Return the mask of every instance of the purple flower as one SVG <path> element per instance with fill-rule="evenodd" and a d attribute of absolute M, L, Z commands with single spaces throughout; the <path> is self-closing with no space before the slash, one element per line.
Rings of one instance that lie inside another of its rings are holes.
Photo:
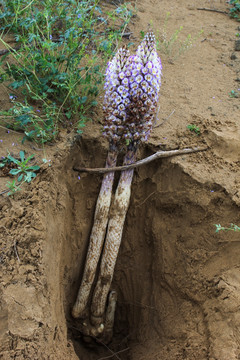
<path fill-rule="evenodd" d="M 139 83 L 143 80 L 143 77 L 141 75 L 137 75 L 136 78 L 136 82 Z"/>
<path fill-rule="evenodd" d="M 79 14 L 77 16 L 79 19 L 83 17 L 81 16 L 83 15 Z"/>
<path fill-rule="evenodd" d="M 141 86 L 143 90 L 146 90 L 148 86 L 148 83 L 144 80 L 143 82 L 142 80 Z"/>
<path fill-rule="evenodd" d="M 125 73 L 124 72 L 120 72 L 119 75 L 119 79 L 123 80 L 125 77 Z"/>
<path fill-rule="evenodd" d="M 131 84 L 131 88 L 135 90 L 138 88 L 138 84 L 139 83 L 135 82 Z"/>
<path fill-rule="evenodd" d="M 157 54 L 156 47 L 155 37 L 151 31 L 145 37 L 139 46 L 135 55 L 129 56 L 129 51 L 125 49 L 120 49 L 115 56 L 109 63 L 106 71 L 105 94 L 103 108 L 105 117 L 104 136 L 108 137 L 111 143 L 118 145 L 118 142 L 123 142 L 127 139 L 135 146 L 141 141 L 146 141 L 151 131 L 153 118 L 156 110 L 161 82 L 161 72 L 162 68 L 161 61 Z"/>
<path fill-rule="evenodd" d="M 123 100 L 125 100 L 128 96 L 129 94 L 127 90 L 124 90 L 121 95 Z"/>
<path fill-rule="evenodd" d="M 124 86 L 120 85 L 117 89 L 118 93 L 121 94 L 122 94 L 125 89 Z"/>
<path fill-rule="evenodd" d="M 135 77 L 139 74 L 138 68 L 137 70 L 136 68 L 132 70 L 132 76 Z"/>

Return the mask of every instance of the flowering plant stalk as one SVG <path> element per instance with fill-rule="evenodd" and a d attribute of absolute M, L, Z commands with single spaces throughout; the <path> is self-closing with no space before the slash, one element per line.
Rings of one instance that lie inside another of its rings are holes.
<path fill-rule="evenodd" d="M 159 94 L 161 74 L 161 63 L 156 51 L 155 38 L 152 33 L 148 33 L 140 45 L 137 50 L 136 55 L 130 57 L 126 72 L 122 75 L 122 83 L 118 86 L 117 90 L 120 95 L 125 91 L 128 95 L 124 98 L 128 100 L 127 110 L 123 116 L 122 123 L 120 130 L 124 133 L 124 136 L 128 143 L 128 150 L 124 160 L 124 165 L 132 163 L 135 161 L 137 147 L 143 141 L 147 140 L 152 129 L 153 118 L 156 112 L 157 103 Z M 91 308 L 91 322 L 98 326 L 104 322 L 104 315 L 107 298 L 113 276 L 115 266 L 122 236 L 123 228 L 128 207 L 130 202 L 131 186 L 134 169 L 122 171 L 114 200 L 112 214 L 108 224 L 108 228 L 102 257 L 100 271 L 94 293 Z M 104 128 L 110 133 L 112 129 L 112 125 L 108 125 Z M 110 98 L 113 96 L 110 88 Z M 123 91 L 123 81 L 125 86 Z"/>
<path fill-rule="evenodd" d="M 74 318 L 86 318 L 88 310 L 87 307 L 91 290 L 93 284 L 98 263 L 101 253 L 108 221 L 108 215 L 111 202 L 112 189 L 114 178 L 114 172 L 109 173 L 104 175 L 96 206 L 94 218 L 94 223 L 90 237 L 88 250 L 84 272 L 80 287 L 78 293 L 77 298 L 72 310 L 72 314 Z M 120 81 L 119 75 L 125 70 L 129 55 L 128 51 L 124 49 L 120 49 L 109 65 L 107 70 L 105 88 L 106 88 L 105 103 L 110 103 L 108 91 Z M 106 167 L 113 167 L 116 165 L 117 157 L 121 143 L 121 137 L 114 134 L 109 134 L 109 150 L 106 162 Z M 106 119 L 108 115 L 106 111 Z"/>
<path fill-rule="evenodd" d="M 124 160 L 124 164 L 130 164 L 135 162 L 137 148 L 141 142 L 147 141 L 151 131 L 154 117 L 156 113 L 158 99 L 161 82 L 161 72 L 162 68 L 160 59 L 157 54 L 156 48 L 155 37 L 151 31 L 147 34 L 138 48 L 135 55 L 129 56 L 127 49 L 120 49 L 114 58 L 109 64 L 106 75 L 104 110 L 105 118 L 104 130 L 103 134 L 108 138 L 110 142 L 119 148 L 127 145 L 127 151 Z M 91 305 L 89 326 L 86 325 L 84 333 L 89 335 L 96 336 L 100 335 L 101 338 L 109 340 L 109 336 L 112 332 L 111 326 L 113 326 L 114 314 L 112 309 L 115 309 L 116 296 L 109 296 L 108 308 L 106 309 L 107 299 L 113 276 L 115 266 L 120 245 L 126 215 L 130 202 L 131 186 L 134 170 L 131 169 L 122 171 L 114 199 L 102 256 L 98 280 L 94 291 Z M 104 334 L 104 326 L 108 324 L 107 334 Z M 97 258 L 100 259 L 100 252 Z"/>

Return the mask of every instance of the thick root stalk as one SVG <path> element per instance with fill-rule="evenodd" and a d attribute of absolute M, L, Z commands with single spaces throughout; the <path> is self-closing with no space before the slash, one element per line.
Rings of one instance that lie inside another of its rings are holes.
<path fill-rule="evenodd" d="M 75 318 L 85 318 L 87 315 L 87 307 L 90 293 L 92 285 L 94 281 L 96 270 L 101 253 L 107 227 L 109 210 L 111 202 L 112 190 L 113 183 L 114 179 L 114 172 L 110 172 L 104 175 L 101 187 L 96 206 L 94 218 L 94 223 L 90 237 L 88 251 L 85 266 L 84 272 L 82 280 L 75 304 L 72 310 L 72 316 Z M 116 165 L 117 155 L 117 151 L 109 151 L 106 162 L 106 167 L 112 167 Z"/>
<path fill-rule="evenodd" d="M 94 292 L 91 307 L 91 316 L 90 320 L 93 325 L 98 326 L 104 322 L 104 316 L 107 298 L 112 280 L 115 266 L 121 241 L 124 224 L 127 211 L 129 206 L 131 191 L 131 185 L 134 171 L 132 168 L 131 170 L 122 171 L 116 192 L 111 213 L 111 216 L 108 224 L 108 228 L 105 242 L 98 279 Z M 124 164 L 129 164 L 135 161 L 135 152 L 129 150 L 124 159 Z"/>
<path fill-rule="evenodd" d="M 111 340 L 113 335 L 113 327 L 114 323 L 116 306 L 117 300 L 117 292 L 113 290 L 109 293 L 107 310 L 106 311 L 106 315 L 105 319 L 104 330 L 103 335 L 104 335 L 103 339 L 104 343 L 108 344 Z"/>

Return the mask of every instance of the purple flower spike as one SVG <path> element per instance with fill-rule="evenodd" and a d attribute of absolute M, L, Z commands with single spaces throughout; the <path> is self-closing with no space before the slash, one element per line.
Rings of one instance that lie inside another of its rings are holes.
<path fill-rule="evenodd" d="M 106 75 L 105 89 L 106 89 L 103 107 L 105 118 L 104 125 L 104 135 L 108 138 L 110 142 L 117 145 L 121 142 L 122 138 L 122 129 L 117 126 L 112 127 L 113 122 L 121 126 L 124 118 L 126 118 L 126 110 L 128 102 L 126 100 L 129 96 L 129 82 L 127 78 L 126 70 L 128 70 L 129 60 L 129 51 L 124 48 L 120 48 L 113 59 L 108 64 Z"/>
<path fill-rule="evenodd" d="M 112 144 L 118 145 L 126 143 L 126 139 L 136 147 L 140 141 L 147 141 L 152 128 L 152 123 L 157 109 L 157 105 L 161 83 L 161 74 L 162 68 L 161 61 L 157 53 L 156 48 L 155 36 L 152 32 L 148 32 L 139 46 L 135 55 L 129 55 L 129 51 L 124 48 L 119 50 L 113 59 L 109 62 L 106 74 L 104 106 L 103 107 L 105 117 L 104 126 L 104 134 Z M 112 126 L 113 123 L 117 125 Z"/>

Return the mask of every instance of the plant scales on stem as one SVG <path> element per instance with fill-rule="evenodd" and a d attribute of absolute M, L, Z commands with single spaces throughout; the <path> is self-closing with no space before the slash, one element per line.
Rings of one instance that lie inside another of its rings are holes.
<path fill-rule="evenodd" d="M 104 107 L 104 124 L 103 135 L 109 139 L 110 149 L 115 148 L 116 152 L 127 146 L 127 151 L 124 160 L 124 164 L 130 164 L 135 162 L 137 148 L 141 142 L 147 141 L 151 131 L 154 117 L 156 112 L 161 82 L 161 72 L 162 68 L 160 59 L 157 55 L 155 37 L 151 31 L 145 37 L 134 55 L 130 56 L 128 51 L 124 48 L 120 49 L 108 66 L 106 73 Z M 98 279 L 92 298 L 90 314 L 90 323 L 85 325 L 83 332 L 87 335 L 104 337 L 104 326 L 107 325 L 105 337 L 109 338 L 113 325 L 116 296 L 109 296 L 108 309 L 106 305 L 122 236 L 125 219 L 130 202 L 131 186 L 134 169 L 122 171 L 113 203 L 101 261 Z M 99 223 L 97 215 L 99 203 L 105 203 L 110 206 L 109 197 L 106 203 L 104 198 L 107 194 L 101 193 L 103 185 L 102 186 L 95 215 L 95 221 L 91 237 L 82 283 L 72 313 L 74 317 L 87 317 L 86 311 L 90 293 L 96 270 L 97 264 L 101 255 L 106 227 L 106 215 L 108 211 L 104 212 L 104 216 Z M 110 191 L 113 187 L 108 187 L 108 197 Z M 94 257 L 94 266 L 91 265 Z M 103 183 L 107 180 L 104 176 Z"/>
<path fill-rule="evenodd" d="M 133 163 L 135 161 L 136 151 L 140 143 L 147 140 L 152 129 L 153 121 L 157 106 L 161 81 L 161 72 L 162 68 L 160 59 L 157 54 L 154 34 L 150 32 L 145 37 L 137 50 L 136 55 L 130 56 L 128 68 L 121 75 L 125 85 L 124 91 L 119 85 L 118 93 L 129 92 L 127 97 L 128 103 L 124 125 L 123 132 L 128 144 L 127 151 L 124 161 L 124 165 Z M 134 169 L 122 171 L 114 199 L 111 217 L 108 224 L 108 229 L 105 242 L 97 284 L 94 293 L 91 308 L 91 322 L 97 326 L 101 325 L 104 321 L 104 316 L 107 299 L 113 276 L 114 270 L 121 241 L 126 214 L 130 203 L 131 186 Z M 105 126 L 107 133 L 111 128 L 111 126 Z"/>
<path fill-rule="evenodd" d="M 94 219 L 94 223 L 90 237 L 88 250 L 84 272 L 77 298 L 72 311 L 73 318 L 85 318 L 87 315 L 87 306 L 98 263 L 101 253 L 107 226 L 108 216 L 111 200 L 112 189 L 114 178 L 114 172 L 109 173 L 104 175 L 100 191 L 97 202 Z M 125 70 L 128 64 L 129 52 L 125 49 L 120 49 L 109 64 L 107 69 L 106 76 L 105 89 L 106 89 L 104 105 L 105 119 L 106 124 L 112 121 L 113 125 L 109 127 L 106 135 L 109 141 L 109 150 L 106 163 L 106 168 L 110 168 L 116 166 L 117 157 L 122 141 L 123 143 L 122 132 L 122 124 L 126 111 L 126 102 L 124 106 L 125 94 L 119 94 L 116 100 L 115 93 L 121 82 L 121 75 Z M 112 113 L 112 110 L 116 104 L 122 103 L 121 111 Z M 113 123 L 120 124 L 118 127 Z"/>

